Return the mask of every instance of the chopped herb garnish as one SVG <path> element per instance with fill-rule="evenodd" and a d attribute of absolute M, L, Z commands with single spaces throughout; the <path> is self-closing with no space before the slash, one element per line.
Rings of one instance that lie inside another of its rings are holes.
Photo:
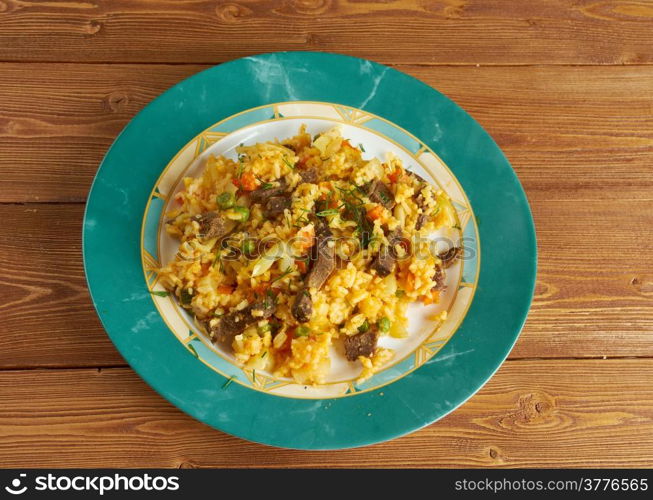
<path fill-rule="evenodd" d="M 323 210 L 319 212 L 316 213 L 317 216 L 324 217 L 333 215 L 337 215 L 339 213 L 338 209 L 326 209 L 328 210 Z"/>
<path fill-rule="evenodd" d="M 386 192 L 380 191 L 376 194 L 378 194 L 384 204 L 388 203 L 390 200 L 390 199 Z"/>
<path fill-rule="evenodd" d="M 351 220 L 353 220 L 356 224 L 356 232 L 361 242 L 362 249 L 367 249 L 370 243 L 370 238 L 372 234 L 373 227 L 372 224 L 368 218 L 362 201 L 355 193 L 358 188 L 356 186 L 351 190 L 345 190 L 341 189 L 341 193 L 344 195 L 342 199 L 343 203 L 345 206 L 345 212 Z M 351 200 L 358 200 L 358 204 L 356 202 Z"/>
<path fill-rule="evenodd" d="M 255 251 L 255 244 L 253 240 L 251 239 L 247 239 L 242 242 L 241 248 L 242 252 L 245 256 L 249 256 L 253 254 Z"/>
<path fill-rule="evenodd" d="M 267 356 L 268 352 L 269 351 L 265 351 L 261 356 L 261 359 L 265 358 Z"/>
<path fill-rule="evenodd" d="M 288 161 L 284 155 L 283 159 L 284 163 L 291 169 L 294 170 L 295 168 L 295 166 Z"/>
<path fill-rule="evenodd" d="M 361 144 L 363 143 L 359 143 L 359 148 L 360 148 L 362 152 L 366 152 L 366 151 L 363 145 Z"/>
<path fill-rule="evenodd" d="M 256 383 L 256 369 L 253 369 L 252 374 L 253 379 L 253 383 Z"/>
<path fill-rule="evenodd" d="M 268 190 L 274 188 L 274 184 L 267 182 L 262 184 L 261 189 L 266 190 Z"/>
<path fill-rule="evenodd" d="M 216 254 L 215 258 L 212 264 L 212 267 L 216 267 L 214 266 L 218 263 L 220 272 L 224 273 L 225 271 L 224 265 L 221 256 L 222 258 L 221 252 L 219 249 Z"/>
<path fill-rule="evenodd" d="M 231 384 L 236 377 L 236 376 L 233 375 L 223 384 L 222 389 L 223 390 L 227 389 Z"/>
<path fill-rule="evenodd" d="M 396 289 L 395 295 L 396 297 L 401 298 L 405 296 L 406 294 L 405 290 L 399 289 L 397 291 Z"/>
<path fill-rule="evenodd" d="M 191 303 L 193 296 L 192 290 L 190 289 L 182 289 L 180 293 L 180 301 L 183 306 L 189 306 Z"/>
<path fill-rule="evenodd" d="M 272 304 L 276 304 L 277 298 L 273 291 L 269 289 L 267 290 L 266 291 L 266 297 L 264 303 L 264 307 L 268 307 Z"/>
<path fill-rule="evenodd" d="M 148 293 L 161 297 L 167 297 L 169 294 L 169 292 L 167 291 L 151 291 Z"/>
<path fill-rule="evenodd" d="M 457 224 L 451 227 L 454 229 L 461 230 L 461 226 Z"/>
<path fill-rule="evenodd" d="M 270 285 L 271 284 L 275 282 L 284 278 L 296 270 L 295 269 L 294 267 L 289 267 L 289 268 L 285 270 L 282 274 L 270 281 Z"/>

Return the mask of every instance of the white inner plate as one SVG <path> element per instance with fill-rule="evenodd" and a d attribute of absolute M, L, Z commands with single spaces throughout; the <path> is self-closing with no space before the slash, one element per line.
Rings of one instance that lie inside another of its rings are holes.
<path fill-rule="evenodd" d="M 383 162 L 390 151 L 401 160 L 404 167 L 418 174 L 426 180 L 441 188 L 434 176 L 429 173 L 405 149 L 377 133 L 352 124 L 339 123 L 326 119 L 302 118 L 286 119 L 261 123 L 246 127 L 227 135 L 212 145 L 193 161 L 173 186 L 163 213 L 168 212 L 176 194 L 183 189 L 182 177 L 200 177 L 210 155 L 227 157 L 237 161 L 236 147 L 243 143 L 247 145 L 278 139 L 282 140 L 296 135 L 301 125 L 305 125 L 311 135 L 322 133 L 335 126 L 339 126 L 343 137 L 349 140 L 352 145 L 363 144 L 365 151 L 363 158 L 368 160 L 377 157 Z M 408 310 L 409 326 L 409 336 L 403 340 L 386 336 L 379 338 L 379 345 L 395 350 L 395 356 L 384 369 L 396 365 L 407 357 L 433 335 L 441 322 L 432 318 L 442 311 L 449 311 L 456 297 L 461 279 L 462 265 L 460 259 L 446 271 L 447 288 L 441 295 L 440 304 L 425 306 L 416 302 L 410 305 Z M 325 383 L 353 382 L 363 369 L 359 362 L 347 362 L 340 347 L 332 347 L 331 358 L 331 369 Z M 168 324 L 185 324 L 203 340 L 204 344 L 235 365 L 239 366 L 228 346 L 214 345 L 193 323 L 192 317 L 175 303 L 176 314 L 181 315 L 184 322 L 173 321 Z M 174 260 L 180 242 L 159 228 L 159 259 L 163 266 Z M 462 245 L 460 232 L 456 230 L 441 230 L 429 236 L 441 251 L 455 245 Z"/>

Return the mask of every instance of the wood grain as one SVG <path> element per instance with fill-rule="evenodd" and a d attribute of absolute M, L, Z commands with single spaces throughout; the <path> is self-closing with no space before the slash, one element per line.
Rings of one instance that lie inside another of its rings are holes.
<path fill-rule="evenodd" d="M 626 0 L 281 0 L 176 0 L 84 0 L 68 2 L 0 0 L 0 302 L 0 467 L 629 467 L 653 467 L 653 215 L 653 7 L 645 2 Z M 322 453 L 273 449 L 233 438 L 191 419 L 158 396 L 127 367 L 102 328 L 87 292 L 81 260 L 81 227 L 86 194 L 103 155 L 128 120 L 165 89 L 204 68 L 238 57 L 279 50 L 325 50 L 373 59 L 413 75 L 454 99 L 487 129 L 507 155 L 529 196 L 538 235 L 538 281 L 530 317 L 508 361 L 477 395 L 445 419 L 405 438 L 363 449 Z"/>
<path fill-rule="evenodd" d="M 115 138 L 131 118 L 152 99 L 169 87 L 203 68 L 196 66 L 162 66 L 51 64 L 0 64 L 0 202 L 29 201 L 81 201 L 85 199 L 94 175 L 104 155 Z"/>
<path fill-rule="evenodd" d="M 578 464 L 588 467 L 653 467 L 653 360 L 563 361 L 543 361 L 507 362 L 485 387 L 466 404 L 439 422 L 404 438 L 366 448 L 333 452 L 307 452 L 275 449 L 246 442 L 214 430 L 190 418 L 160 398 L 129 369 L 0 371 L 0 467 L 137 467 L 146 464 L 150 467 L 322 467 L 327 463 L 332 467 L 559 467 Z"/>
<path fill-rule="evenodd" d="M 653 66 L 623 67 L 433 67 L 399 66 L 400 70 L 410 73 L 453 98 L 487 129 L 506 153 L 534 205 L 543 200 L 584 199 L 653 199 L 653 74 Z M 105 152 L 127 121 L 149 101 L 176 82 L 206 67 L 203 66 L 39 64 L 0 63 L 0 202 L 42 201 L 84 201 L 95 172 Z"/>
<path fill-rule="evenodd" d="M 392 1 L 328 0 L 240 0 L 236 2 L 205 0 L 181 0 L 173 2 L 162 0 L 86 0 L 75 2 L 26 2 L 18 0 L 1 0 L 0 5 L 0 59 L 8 61 L 58 61 L 214 63 L 272 50 L 314 50 L 342 52 L 389 63 L 440 64 L 639 64 L 653 62 L 653 34 L 650 28 L 653 8 L 645 2 L 608 0 L 532 0 L 524 3 L 507 0 L 396 0 Z"/>
<path fill-rule="evenodd" d="M 569 200 L 541 202 L 534 206 L 534 216 L 538 227 L 540 263 L 536 293 L 529 319 L 510 358 L 602 357 L 653 356 L 653 249 L 649 243 L 653 217 L 649 201 L 623 200 L 609 203 Z M 34 367 L 111 366 L 124 363 L 102 329 L 88 296 L 81 261 L 81 224 L 84 206 L 78 204 L 0 205 L 0 219 L 11 238 L 0 240 L 1 283 L 5 292 L 0 298 L 0 368 Z M 615 257 L 615 249 L 628 256 L 628 267 Z"/>
<path fill-rule="evenodd" d="M 0 296 L 0 368 L 23 366 L 97 366 L 125 364 L 106 335 L 94 311 L 87 289 L 82 265 L 81 236 L 83 205 L 32 205 L 0 205 L 0 218 L 3 222 L 3 234 L 7 235 L 0 240 L 0 286 L 4 292 Z"/>

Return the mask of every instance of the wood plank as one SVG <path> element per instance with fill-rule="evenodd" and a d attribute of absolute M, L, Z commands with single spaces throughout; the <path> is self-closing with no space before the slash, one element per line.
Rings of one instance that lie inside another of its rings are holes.
<path fill-rule="evenodd" d="M 585 0 L 532 0 L 528 2 L 514 2 L 510 0 L 446 0 L 435 2 L 400 0 L 381 2 L 349 0 L 294 1 L 281 3 L 271 0 L 249 0 L 238 3 L 215 2 L 211 0 L 183 0 L 172 2 L 162 0 L 51 2 L 25 2 L 17 0 L 4 0 L 0 14 L 0 60 L 12 61 L 174 62 L 215 63 L 257 53 L 284 50 L 313 50 L 343 52 L 388 63 L 444 64 L 637 64 L 653 62 L 652 9 L 646 3 Z"/>
<path fill-rule="evenodd" d="M 649 243 L 653 217 L 650 201 L 622 200 L 609 203 L 570 200 L 541 202 L 533 208 L 539 236 L 540 267 L 537 289 L 529 319 L 510 358 L 602 357 L 653 356 L 653 266 L 653 249 Z M 103 366 L 123 363 L 99 323 L 87 293 L 81 259 L 81 223 L 84 206 L 77 204 L 31 205 L 0 205 L 0 218 L 9 237 L 0 241 L 1 283 L 5 292 L 0 297 L 0 368 L 51 366 Z M 621 259 L 615 258 L 615 249 L 628 257 L 628 265 L 624 266 Z"/>
<path fill-rule="evenodd" d="M 653 199 L 653 95 L 650 91 L 653 81 L 653 67 L 602 67 L 458 68 L 400 67 L 400 69 L 422 80 L 456 101 L 486 129 L 506 154 L 533 204 L 543 200 L 565 200 L 572 196 L 577 199 L 595 200 L 630 199 Z"/>
<path fill-rule="evenodd" d="M 164 66 L 102 65 L 0 64 L 0 201 L 84 201 L 98 166 L 110 145 L 128 121 L 150 101 L 166 89 L 183 79 L 205 68 L 187 65 Z"/>
<path fill-rule="evenodd" d="M 533 203 L 543 200 L 623 198 L 651 199 L 653 191 L 653 81 L 653 67 L 434 67 L 400 66 L 400 70 L 410 73 L 452 97 L 488 130 L 508 156 Z M 0 63 L 0 202 L 47 201 L 80 201 L 85 198 L 94 174 L 105 152 L 127 121 L 149 101 L 174 83 L 206 67 L 179 65 L 130 65 L 26 64 Z"/>
<path fill-rule="evenodd" d="M 0 371 L 0 453 L 2 467 L 298 467 L 377 467 L 653 467 L 653 360 L 569 361 L 508 361 L 483 389 L 462 407 L 440 421 L 411 435 L 372 447 L 334 452 L 309 452 L 277 449 L 246 442 L 214 430 L 190 418 L 155 394 L 130 369 Z"/>
<path fill-rule="evenodd" d="M 83 205 L 0 205 L 0 219 L 3 223 L 5 237 L 0 240 L 0 285 L 3 291 L 0 298 L 0 367 L 31 366 L 96 366 L 125 364 L 106 335 L 96 315 L 87 290 L 82 263 L 81 240 Z"/>

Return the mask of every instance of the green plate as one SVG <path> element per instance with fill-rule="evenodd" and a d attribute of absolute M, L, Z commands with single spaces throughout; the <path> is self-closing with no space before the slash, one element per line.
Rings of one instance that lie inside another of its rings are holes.
<path fill-rule="evenodd" d="M 446 415 L 475 393 L 499 367 L 514 344 L 527 315 L 533 293 L 536 270 L 536 245 L 533 223 L 526 197 L 508 161 L 488 134 L 455 103 L 419 81 L 400 72 L 366 60 L 326 53 L 295 52 L 269 54 L 241 59 L 206 70 L 176 85 L 151 103 L 129 123 L 111 147 L 99 169 L 88 198 L 83 235 L 85 269 L 93 301 L 106 331 L 127 362 L 159 393 L 182 410 L 213 427 L 248 440 L 283 447 L 307 449 L 339 449 L 377 443 L 411 432 Z M 156 288 L 156 279 L 142 264 L 160 263 L 158 226 L 173 187 L 164 177 L 171 168 L 183 173 L 208 147 L 255 127 L 288 125 L 293 120 L 328 120 L 333 111 L 333 119 L 359 134 L 375 134 L 409 154 L 417 170 L 433 176 L 455 200 L 465 244 L 473 257 L 464 263 L 457 286 L 470 292 L 457 294 L 450 317 L 459 319 L 443 326 L 446 336 L 429 335 L 408 355 L 361 386 L 346 382 L 304 397 L 278 380 L 251 377 L 200 339 L 193 327 L 178 326 L 188 319 L 167 317 L 165 299 L 149 293 Z"/>

